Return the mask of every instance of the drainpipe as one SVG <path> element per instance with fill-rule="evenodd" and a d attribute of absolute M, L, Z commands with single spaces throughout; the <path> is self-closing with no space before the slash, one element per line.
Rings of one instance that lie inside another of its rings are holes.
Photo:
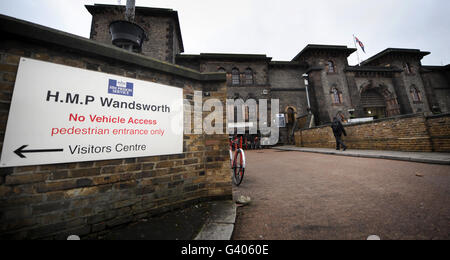
<path fill-rule="evenodd" d="M 312 114 L 311 113 L 311 107 L 309 93 L 309 75 L 305 73 L 301 76 L 303 77 L 306 89 L 307 102 L 308 108 L 308 113 Z"/>
<path fill-rule="evenodd" d="M 305 73 L 301 76 L 303 77 L 306 89 L 307 102 L 308 108 L 308 113 L 310 116 L 309 128 L 311 128 L 315 125 L 314 121 L 315 122 L 314 114 L 312 113 L 310 100 L 309 91 L 309 75 Z"/>

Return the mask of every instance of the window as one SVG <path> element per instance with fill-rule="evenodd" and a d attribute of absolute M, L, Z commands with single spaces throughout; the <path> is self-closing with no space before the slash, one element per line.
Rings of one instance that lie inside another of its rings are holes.
<path fill-rule="evenodd" d="M 409 63 L 405 63 L 404 66 L 404 68 L 407 74 L 412 74 L 412 68 L 410 64 Z"/>
<path fill-rule="evenodd" d="M 335 73 L 336 71 L 335 66 L 333 61 L 328 61 L 328 73 Z"/>
<path fill-rule="evenodd" d="M 227 72 L 226 71 L 223 67 L 220 67 L 218 70 L 218 72 L 223 73 Z"/>
<path fill-rule="evenodd" d="M 331 92 L 332 94 L 333 104 L 342 104 L 342 93 L 339 92 L 337 88 L 333 88 Z"/>
<path fill-rule="evenodd" d="M 420 92 L 416 87 L 412 87 L 410 93 L 411 91 L 412 99 L 413 97 L 413 102 L 421 102 L 422 100 Z"/>
<path fill-rule="evenodd" d="M 232 85 L 240 85 L 240 74 L 239 69 L 235 68 L 232 71 Z"/>
<path fill-rule="evenodd" d="M 248 85 L 253 85 L 254 81 L 253 83 L 253 72 L 251 68 L 247 68 L 245 72 L 245 84 Z"/>

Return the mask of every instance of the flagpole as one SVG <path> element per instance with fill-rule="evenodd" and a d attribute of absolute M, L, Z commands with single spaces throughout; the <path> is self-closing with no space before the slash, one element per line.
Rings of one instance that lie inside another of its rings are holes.
<path fill-rule="evenodd" d="M 353 38 L 355 47 L 357 52 L 358 66 L 361 66 L 360 60 L 359 53 L 356 41 L 356 38 L 354 34 L 353 33 Z"/>

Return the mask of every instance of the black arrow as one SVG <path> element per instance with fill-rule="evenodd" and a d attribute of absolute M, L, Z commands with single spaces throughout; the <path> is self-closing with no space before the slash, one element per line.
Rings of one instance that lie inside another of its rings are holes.
<path fill-rule="evenodd" d="M 26 153 L 39 153 L 56 152 L 63 152 L 63 149 L 49 149 L 31 150 L 23 150 L 29 145 L 23 145 L 23 146 L 14 151 L 14 153 L 18 155 L 21 158 L 25 158 L 27 157 L 23 154 Z"/>

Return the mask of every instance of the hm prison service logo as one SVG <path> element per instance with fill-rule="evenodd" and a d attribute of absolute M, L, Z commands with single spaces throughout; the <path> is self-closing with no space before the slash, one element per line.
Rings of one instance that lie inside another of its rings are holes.
<path fill-rule="evenodd" d="M 109 79 L 108 92 L 109 94 L 113 94 L 118 95 L 128 96 L 132 97 L 133 95 L 134 84 L 129 82 L 117 81 L 118 80 Z"/>

